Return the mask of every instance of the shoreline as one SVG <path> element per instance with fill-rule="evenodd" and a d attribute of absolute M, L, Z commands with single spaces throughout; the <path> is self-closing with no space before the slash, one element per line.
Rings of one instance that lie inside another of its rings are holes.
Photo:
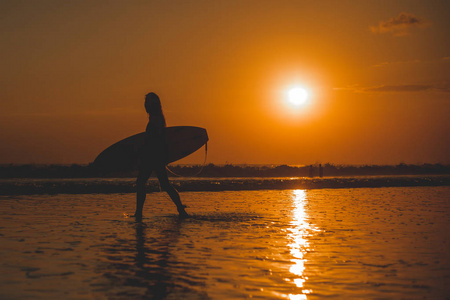
<path fill-rule="evenodd" d="M 431 164 L 427 163 L 421 164 L 373 165 L 337 165 L 326 163 L 327 164 L 297 165 L 235 165 L 231 164 L 223 165 L 208 164 L 204 165 L 180 165 L 174 164 L 168 166 L 168 173 L 169 177 L 173 177 L 177 175 L 188 177 L 210 178 L 233 177 L 306 177 L 310 178 L 323 177 L 366 176 L 421 175 L 450 175 L 450 165 L 440 164 Z M 128 178 L 137 176 L 137 171 L 133 170 L 106 170 L 98 168 L 91 164 L 84 165 L 80 164 L 65 165 L 59 164 L 39 165 L 41 164 L 0 164 L 0 179 L 17 178 Z"/>
<path fill-rule="evenodd" d="M 213 192 L 249 190 L 278 190 L 301 189 L 327 189 L 360 188 L 403 187 L 426 186 L 450 186 L 450 175 L 431 175 L 427 176 L 367 176 L 310 178 L 302 177 L 286 177 L 268 178 L 262 177 L 242 178 L 171 178 L 171 182 L 179 192 L 209 191 Z M 101 194 L 124 193 L 135 193 L 135 178 L 84 178 L 80 179 L 0 179 L 0 196 L 30 195 L 49 194 Z M 160 192 L 157 179 L 152 177 L 147 184 L 147 192 Z"/>

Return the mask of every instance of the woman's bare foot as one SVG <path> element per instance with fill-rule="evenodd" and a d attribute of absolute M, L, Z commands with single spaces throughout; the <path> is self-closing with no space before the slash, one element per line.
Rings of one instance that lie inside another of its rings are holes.
<path fill-rule="evenodd" d="M 189 216 L 189 215 L 185 210 L 186 206 L 182 205 L 178 207 L 177 208 L 179 215 L 180 218 L 188 218 Z"/>
<path fill-rule="evenodd" d="M 142 216 L 143 218 L 142 214 L 135 213 L 135 214 L 130 217 L 134 217 L 137 222 L 141 222 L 142 220 Z"/>

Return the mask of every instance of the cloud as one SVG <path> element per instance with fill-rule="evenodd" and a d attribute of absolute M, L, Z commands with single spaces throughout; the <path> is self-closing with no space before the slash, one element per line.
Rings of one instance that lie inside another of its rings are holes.
<path fill-rule="evenodd" d="M 433 85 L 382 85 L 382 86 L 366 88 L 362 89 L 367 92 L 416 92 L 427 91 L 433 89 Z"/>
<path fill-rule="evenodd" d="M 369 67 L 378 68 L 393 66 L 398 66 L 400 67 L 409 66 L 421 64 L 436 64 L 449 63 L 450 61 L 450 56 L 449 56 L 438 58 L 426 60 L 421 60 L 417 59 L 404 61 L 387 61 L 381 62 L 371 66 Z"/>
<path fill-rule="evenodd" d="M 397 85 L 383 85 L 372 87 L 366 87 L 354 86 L 343 88 L 334 88 L 334 90 L 347 91 L 357 92 L 378 93 L 383 93 L 381 92 L 390 93 L 403 93 L 426 92 L 437 92 L 450 93 L 450 83 L 446 82 L 431 84 L 419 84 Z"/>
<path fill-rule="evenodd" d="M 403 65 L 409 65 L 423 63 L 428 61 L 423 61 L 416 59 L 417 60 L 402 61 L 384 62 L 382 62 L 372 66 L 373 67 L 379 68 L 382 67 L 398 65 L 400 66 Z"/>
<path fill-rule="evenodd" d="M 412 28 L 424 28 L 429 27 L 431 23 L 427 21 L 422 18 L 418 17 L 411 13 L 402 12 L 396 17 L 392 18 L 387 21 L 380 21 L 378 26 L 371 26 L 370 28 L 373 33 L 390 33 L 396 36 L 402 36 L 409 35 Z"/>

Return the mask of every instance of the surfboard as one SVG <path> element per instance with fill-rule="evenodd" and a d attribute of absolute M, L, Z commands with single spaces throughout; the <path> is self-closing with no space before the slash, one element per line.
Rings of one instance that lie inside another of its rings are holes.
<path fill-rule="evenodd" d="M 132 171 L 137 169 L 137 163 L 138 153 L 141 149 L 145 140 L 145 131 L 126 138 L 110 146 L 100 153 L 93 162 L 93 166 L 104 171 Z M 193 153 L 202 147 L 209 140 L 206 129 L 192 126 L 174 126 L 172 127 L 166 127 L 166 139 L 168 147 L 168 159 L 167 164 L 181 159 Z"/>

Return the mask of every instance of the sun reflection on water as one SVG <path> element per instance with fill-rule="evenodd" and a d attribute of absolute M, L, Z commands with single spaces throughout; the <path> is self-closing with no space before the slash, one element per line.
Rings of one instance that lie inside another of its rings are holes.
<path fill-rule="evenodd" d="M 312 290 L 304 289 L 304 285 L 308 278 L 304 275 L 306 259 L 305 258 L 305 254 L 309 251 L 311 251 L 308 239 L 312 230 L 316 230 L 312 225 L 308 223 L 308 216 L 305 210 L 306 198 L 306 190 L 293 190 L 293 205 L 294 205 L 290 231 L 289 236 L 291 242 L 289 245 L 291 254 L 293 258 L 291 260 L 292 264 L 289 270 L 290 273 L 296 277 L 292 281 L 296 286 L 298 288 L 302 289 L 301 294 L 291 294 L 287 297 L 292 300 L 307 299 L 307 294 L 311 294 Z"/>

